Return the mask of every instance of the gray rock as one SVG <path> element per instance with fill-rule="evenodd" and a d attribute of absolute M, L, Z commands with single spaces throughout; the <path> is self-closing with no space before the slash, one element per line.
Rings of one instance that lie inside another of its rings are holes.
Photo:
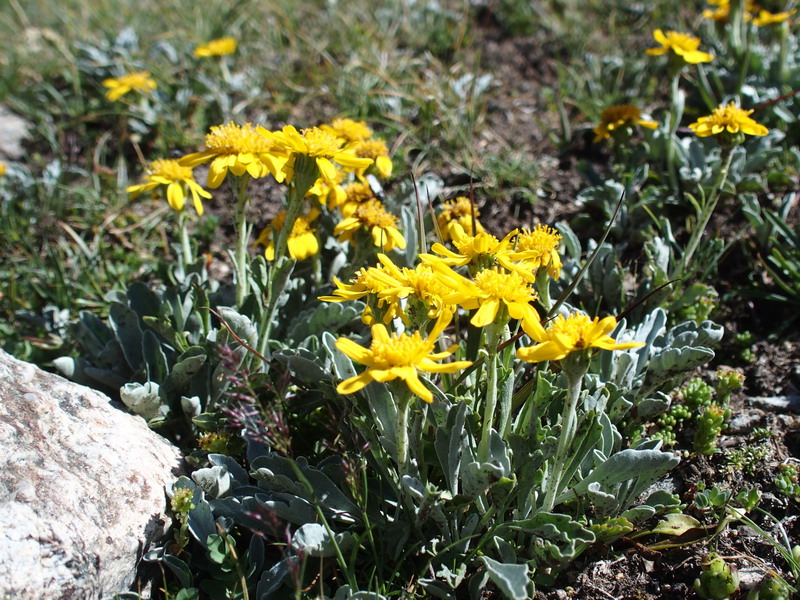
<path fill-rule="evenodd" d="M 141 418 L 127 414 L 111 404 L 109 397 L 17 360 L 0 350 L 0 510 L 0 598 L 29 599 L 100 599 L 129 589 L 134 579 L 138 561 L 151 542 L 165 535 L 169 522 L 165 489 L 178 476 L 182 458 L 177 448 L 152 431 Z"/>
<path fill-rule="evenodd" d="M 0 104 L 0 158 L 5 158 L 14 160 L 19 159 L 23 156 L 24 150 L 21 143 L 28 134 L 31 124 L 26 120 L 11 112 L 4 106 Z"/>

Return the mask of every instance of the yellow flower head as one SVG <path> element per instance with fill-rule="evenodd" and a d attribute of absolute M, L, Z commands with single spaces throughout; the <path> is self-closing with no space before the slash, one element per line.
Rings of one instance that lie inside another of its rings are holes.
<path fill-rule="evenodd" d="M 471 236 L 477 233 L 485 232 L 484 228 L 478 220 L 480 214 L 476 206 L 474 210 L 475 233 L 473 230 L 473 210 L 472 203 L 468 197 L 458 197 L 454 200 L 445 201 L 441 211 L 437 217 L 437 223 L 442 236 L 443 241 L 448 241 L 452 239 L 451 229 L 453 224 L 457 223 L 467 235 Z"/>
<path fill-rule="evenodd" d="M 7 166 L 4 162 L 0 161 L 0 176 L 2 176 L 6 175 L 7 171 Z"/>
<path fill-rule="evenodd" d="M 372 189 L 368 184 L 358 181 L 344 186 L 345 198 L 344 202 L 340 206 L 341 215 L 346 218 L 352 216 L 356 209 L 361 205 L 368 201 L 377 200 Z"/>
<path fill-rule="evenodd" d="M 541 268 L 546 268 L 549 275 L 554 279 L 558 279 L 562 267 L 562 263 L 558 250 L 562 236 L 553 228 L 539 223 L 533 230 L 523 230 L 517 237 L 515 250 L 508 254 L 502 254 L 498 256 L 498 262 L 508 269 L 518 272 L 524 276 L 534 274 Z"/>
<path fill-rule="evenodd" d="M 446 303 L 461 305 L 466 310 L 478 309 L 469 322 L 476 327 L 483 327 L 495 321 L 501 308 L 505 307 L 509 316 L 513 319 L 533 319 L 538 320 L 538 316 L 531 303 L 539 298 L 529 280 L 516 272 L 508 272 L 499 268 L 484 269 L 475 274 L 473 280 L 467 279 L 441 263 L 432 263 L 432 267 L 440 276 L 442 282 L 453 291 L 444 299 Z"/>
<path fill-rule="evenodd" d="M 205 44 L 200 45 L 196 47 L 193 53 L 193 56 L 198 58 L 229 55 L 234 53 L 237 48 L 237 40 L 232 37 L 224 37 L 209 41 Z"/>
<path fill-rule="evenodd" d="M 319 253 L 319 243 L 315 231 L 310 224 L 320 215 L 319 210 L 312 208 L 307 215 L 299 215 L 296 219 L 287 241 L 287 248 L 292 259 L 299 260 L 304 260 Z M 274 261 L 274 244 L 273 233 L 283 228 L 286 215 L 286 211 L 282 209 L 272 220 L 269 226 L 263 229 L 254 244 L 265 246 L 265 256 L 267 260 Z"/>
<path fill-rule="evenodd" d="M 337 168 L 335 177 L 332 182 L 328 182 L 321 178 L 318 179 L 305 195 L 308 196 L 316 196 L 321 204 L 327 206 L 329 210 L 342 205 L 347 200 L 347 195 L 343 184 L 345 177 L 345 172 Z"/>
<path fill-rule="evenodd" d="M 150 72 L 145 71 L 128 73 L 117 78 L 107 78 L 101 84 L 109 90 L 106 93 L 106 98 L 111 101 L 115 101 L 129 92 L 134 91 L 144 94 L 150 93 L 157 88 L 157 84 L 151 77 Z"/>
<path fill-rule="evenodd" d="M 510 252 L 509 246 L 512 238 L 517 233 L 516 229 L 511 232 L 502 240 L 498 241 L 496 237 L 484 232 L 480 232 L 473 236 L 467 234 L 458 223 L 453 222 L 451 228 L 452 242 L 458 251 L 458 253 L 450 251 L 441 244 L 437 243 L 433 244 L 431 249 L 442 256 L 436 256 L 428 254 L 421 254 L 420 257 L 424 262 L 439 263 L 451 266 L 469 266 L 476 269 L 487 268 L 496 264 L 498 255 Z"/>
<path fill-rule="evenodd" d="M 319 300 L 329 302 L 341 302 L 366 298 L 367 307 L 369 312 L 366 319 L 361 319 L 366 322 L 371 321 L 372 310 L 369 305 L 374 305 L 376 309 L 383 313 L 384 322 L 388 323 L 397 316 L 403 316 L 402 310 L 391 294 L 387 295 L 382 293 L 397 288 L 398 283 L 387 271 L 382 265 L 358 270 L 348 284 L 342 283 L 338 278 L 334 277 L 334 283 L 337 289 L 329 296 L 320 296 Z"/>
<path fill-rule="evenodd" d="M 595 134 L 594 142 L 598 142 L 611 137 L 613 133 L 621 129 L 635 125 L 646 127 L 654 130 L 659 124 L 651 120 L 641 118 L 641 110 L 636 106 L 629 104 L 621 104 L 607 107 L 601 114 L 601 122 L 592 130 Z"/>
<path fill-rule="evenodd" d="M 374 138 L 372 139 L 367 139 L 356 142 L 353 147 L 355 154 L 359 157 L 373 160 L 377 171 L 380 176 L 385 179 L 391 176 L 393 168 L 392 162 L 389 156 L 388 149 L 384 141 L 379 139 Z M 363 176 L 363 169 L 358 173 Z"/>
<path fill-rule="evenodd" d="M 351 147 L 345 147 L 342 139 L 325 129 L 318 127 L 304 129 L 299 132 L 292 126 L 286 126 L 279 132 L 270 132 L 262 131 L 294 158 L 294 155 L 303 155 L 314 159 L 321 178 L 330 184 L 335 182 L 336 176 L 336 168 L 332 161 L 336 162 L 346 171 L 355 171 L 365 169 L 374 162 L 370 159 L 358 157 Z M 287 180 L 291 180 L 294 174 L 294 161 L 290 160 L 285 166 Z"/>
<path fill-rule="evenodd" d="M 456 306 L 445 301 L 445 297 L 452 295 L 452 289 L 443 283 L 441 278 L 428 263 L 420 263 L 413 269 L 397 267 L 386 254 L 377 254 L 387 273 L 396 281 L 396 286 L 388 288 L 378 293 L 379 297 L 389 299 L 399 304 L 400 298 L 407 298 L 409 302 L 409 309 L 412 315 L 417 307 L 422 307 L 426 316 L 431 319 L 438 318 L 445 312 L 452 314 Z"/>
<path fill-rule="evenodd" d="M 405 249 L 406 242 L 403 236 L 397 228 L 398 218 L 394 215 L 388 212 L 379 200 L 370 200 L 359 205 L 350 217 L 344 219 L 334 228 L 334 233 L 340 241 L 351 241 L 356 232 L 363 229 L 369 232 L 375 245 L 385 252 L 390 251 L 395 248 Z"/>
<path fill-rule="evenodd" d="M 753 24 L 759 27 L 782 23 L 790 18 L 797 10 L 786 11 L 777 13 L 772 13 L 766 10 L 759 10 L 758 16 L 754 17 L 752 20 Z"/>
<path fill-rule="evenodd" d="M 423 338 L 419 332 L 395 334 L 390 336 L 385 326 L 381 324 L 372 325 L 372 342 L 368 349 L 346 338 L 339 338 L 336 343 L 336 348 L 355 361 L 368 367 L 362 374 L 343 381 L 336 387 L 339 394 L 353 394 L 373 381 L 385 382 L 397 379 L 403 380 L 412 393 L 429 403 L 433 401 L 433 394 L 419 379 L 418 371 L 433 373 L 450 373 L 469 367 L 472 363 L 468 361 L 438 362 L 448 357 L 456 350 L 457 346 L 453 346 L 446 351 L 437 353 L 433 352 L 439 336 L 449 322 L 448 316 L 439 319 L 427 338 Z"/>
<path fill-rule="evenodd" d="M 192 167 L 211 160 L 207 181 L 207 186 L 213 190 L 221 185 L 229 171 L 236 176 L 248 174 L 255 179 L 271 174 L 279 183 L 284 180 L 283 168 L 288 159 L 288 154 L 277 146 L 269 139 L 260 133 L 259 129 L 248 123 L 241 125 L 231 122 L 227 124 L 212 127 L 206 138 L 207 150 L 185 156 L 180 160 L 181 164 Z"/>
<path fill-rule="evenodd" d="M 654 40 L 660 44 L 662 47 L 646 49 L 646 53 L 650 55 L 662 55 L 670 52 L 679 57 L 685 62 L 693 64 L 706 62 L 710 62 L 714 58 L 711 54 L 704 52 L 698 50 L 700 43 L 700 39 L 684 33 L 673 31 L 667 31 L 666 34 L 660 29 L 656 29 L 653 33 Z"/>
<path fill-rule="evenodd" d="M 609 316 L 601 320 L 597 317 L 591 319 L 586 315 L 577 312 L 566 317 L 558 314 L 545 331 L 538 319 L 523 320 L 522 326 L 525 331 L 538 344 L 518 349 L 516 355 L 521 360 L 531 363 L 562 359 L 572 352 L 579 351 L 593 347 L 611 350 L 621 350 L 642 347 L 644 343 L 634 342 L 617 343 L 608 334 L 617 326 L 616 318 Z"/>
<path fill-rule="evenodd" d="M 322 128 L 328 130 L 336 136 L 341 138 L 347 143 L 356 142 L 368 139 L 374 134 L 372 130 L 364 121 L 357 121 L 347 118 L 336 118 L 328 125 L 323 125 Z"/>
<path fill-rule="evenodd" d="M 709 5 L 714 8 L 705 9 L 702 14 L 703 18 L 719 21 L 724 21 L 728 19 L 730 12 L 730 0 L 708 0 Z"/>
<path fill-rule="evenodd" d="M 699 137 L 705 137 L 720 134 L 726 136 L 730 134 L 743 136 L 745 134 L 760 136 L 767 135 L 768 129 L 764 126 L 759 124 L 749 116 L 754 110 L 744 110 L 736 106 L 733 101 L 726 105 L 721 105 L 716 108 L 711 115 L 701 117 L 695 122 L 689 125 L 690 129 Z"/>
<path fill-rule="evenodd" d="M 211 198 L 211 194 L 205 190 L 195 181 L 191 168 L 180 164 L 178 160 L 170 159 L 156 159 L 147 168 L 146 182 L 128 187 L 125 191 L 133 198 L 145 192 L 151 191 L 160 186 L 165 186 L 167 200 L 171 208 L 179 212 L 184 208 L 187 189 L 191 193 L 194 207 L 198 215 L 203 215 L 204 209 L 201 198 Z"/>

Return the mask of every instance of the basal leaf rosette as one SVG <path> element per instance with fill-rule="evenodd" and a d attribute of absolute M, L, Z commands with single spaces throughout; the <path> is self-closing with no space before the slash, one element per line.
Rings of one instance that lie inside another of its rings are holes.
<path fill-rule="evenodd" d="M 644 346 L 639 342 L 624 342 L 618 343 L 608 335 L 617 325 L 616 319 L 612 316 L 590 319 L 587 315 L 576 312 L 566 317 L 558 314 L 545 330 L 538 318 L 523 320 L 522 325 L 525 332 L 537 343 L 533 346 L 518 348 L 516 355 L 520 360 L 533 363 L 560 360 L 575 352 L 595 347 L 610 350 L 624 350 Z"/>
<path fill-rule="evenodd" d="M 342 381 L 337 387 L 337 392 L 341 394 L 352 394 L 360 390 L 373 381 L 385 382 L 401 379 L 412 393 L 428 403 L 433 402 L 433 394 L 419 378 L 419 372 L 434 373 L 451 373 L 469 367 L 472 363 L 468 361 L 439 362 L 450 356 L 457 348 L 456 344 L 443 352 L 433 352 L 439 336 L 449 323 L 449 317 L 443 317 L 438 320 L 427 338 L 423 338 L 419 331 L 411 333 L 390 334 L 384 324 L 374 324 L 371 329 L 373 339 L 368 349 L 347 338 L 339 338 L 336 343 L 336 347 L 351 359 L 368 367 L 365 371 L 358 375 Z"/>
<path fill-rule="evenodd" d="M 194 207 L 198 215 L 202 215 L 204 211 L 202 198 L 208 199 L 212 196 L 196 182 L 191 168 L 180 164 L 176 159 L 156 159 L 147 168 L 146 182 L 128 187 L 125 191 L 133 198 L 143 193 L 149 192 L 163 186 L 166 191 L 166 198 L 171 208 L 176 211 L 182 211 L 184 207 L 187 191 L 192 197 Z"/>
<path fill-rule="evenodd" d="M 261 127 L 257 128 L 248 122 L 241 126 L 232 122 L 226 124 L 212 127 L 206 137 L 205 145 L 207 150 L 187 155 L 179 160 L 182 165 L 192 167 L 211 161 L 206 185 L 212 189 L 218 188 L 222 183 L 229 172 L 238 177 L 247 174 L 254 178 L 260 178 L 270 174 L 279 182 L 284 182 L 284 167 L 289 159 L 288 153 L 282 148 L 260 133 Z"/>

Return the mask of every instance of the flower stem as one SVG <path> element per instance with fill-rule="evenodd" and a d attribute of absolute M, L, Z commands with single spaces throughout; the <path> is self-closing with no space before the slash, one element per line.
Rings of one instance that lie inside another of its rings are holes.
<path fill-rule="evenodd" d="M 567 394 L 561 421 L 561 430 L 556 453 L 545 486 L 545 495 L 542 509 L 547 512 L 551 511 L 555 505 L 555 500 L 564 482 L 562 481 L 569 453 L 577 427 L 577 406 L 581 390 L 583 377 L 588 369 L 589 361 L 589 351 L 581 351 L 570 354 L 564 359 L 563 366 L 568 385 Z"/>
<path fill-rule="evenodd" d="M 250 233 L 246 217 L 247 199 L 246 189 L 250 176 L 244 173 L 238 180 L 238 185 L 235 190 L 236 198 L 236 222 L 237 242 L 234 265 L 236 284 L 236 304 L 238 308 L 242 306 L 249 292 L 248 253 L 248 245 Z"/>
<path fill-rule="evenodd" d="M 178 214 L 178 218 L 179 232 L 181 244 L 181 265 L 183 273 L 186 274 L 188 268 L 194 261 L 191 245 L 188 233 L 186 211 L 182 209 Z"/>
<path fill-rule="evenodd" d="M 504 326 L 493 323 L 485 327 L 485 348 L 488 354 L 486 362 L 487 376 L 487 383 L 481 439 L 478 451 L 478 462 L 482 463 L 488 461 L 490 436 L 494 420 L 494 413 L 496 408 L 498 396 L 498 347 Z"/>
<path fill-rule="evenodd" d="M 680 84 L 681 70 L 676 70 L 671 81 L 671 107 L 669 115 L 669 122 L 667 127 L 666 152 L 666 161 L 667 175 L 669 179 L 672 190 L 676 192 L 679 188 L 677 178 L 675 163 L 675 133 L 682 117 L 684 101 L 683 93 L 680 89 Z"/>
<path fill-rule="evenodd" d="M 689 265 L 702 237 L 715 208 L 719 198 L 719 192 L 726 181 L 732 158 L 732 148 L 722 148 L 722 165 L 713 186 L 712 190 L 704 203 L 698 216 L 695 230 L 694 230 L 685 250 L 682 261 L 681 275 L 685 275 L 688 271 Z"/>
<path fill-rule="evenodd" d="M 400 391 L 398 397 L 398 405 L 396 427 L 396 443 L 398 472 L 400 479 L 409 472 L 408 465 L 409 460 L 408 453 L 409 446 L 408 429 L 408 424 L 412 395 L 407 391 Z"/>

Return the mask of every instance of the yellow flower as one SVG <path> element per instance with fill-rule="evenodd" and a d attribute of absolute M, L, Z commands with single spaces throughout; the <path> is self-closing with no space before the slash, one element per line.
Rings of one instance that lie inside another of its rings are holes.
<path fill-rule="evenodd" d="M 789 19 L 796 11 L 796 10 L 774 13 L 764 10 L 760 10 L 757 17 L 752 20 L 753 24 L 757 26 L 764 26 L 776 24 L 779 24 Z"/>
<path fill-rule="evenodd" d="M 247 174 L 254 178 L 259 178 L 271 173 L 278 183 L 284 180 L 283 168 L 288 159 L 288 154 L 274 145 L 272 141 L 263 135 L 249 123 L 239 125 L 231 122 L 223 125 L 212 126 L 205 143 L 207 150 L 185 156 L 179 160 L 181 164 L 192 167 L 212 160 L 208 173 L 207 186 L 214 190 L 221 185 L 229 171 L 236 176 Z"/>
<path fill-rule="evenodd" d="M 512 253 L 498 255 L 497 261 L 507 269 L 518 272 L 524 276 L 536 272 L 541 268 L 547 268 L 548 273 L 554 280 L 559 277 L 562 266 L 562 262 L 558 252 L 558 247 L 562 236 L 553 228 L 539 223 L 532 231 L 525 229 L 517 236 L 515 249 Z M 520 262 L 519 266 L 513 262 Z"/>
<path fill-rule="evenodd" d="M 352 394 L 363 388 L 372 381 L 385 382 L 401 378 L 412 392 L 428 403 L 433 402 L 433 394 L 419 379 L 418 371 L 433 373 L 450 373 L 469 367 L 472 363 L 468 361 L 438 362 L 449 356 L 456 350 L 457 346 L 450 347 L 447 351 L 433 353 L 438 337 L 450 321 L 446 317 L 439 319 L 427 338 L 423 338 L 417 330 L 413 334 L 403 333 L 390 335 L 383 324 L 372 325 L 372 342 L 368 349 L 346 338 L 339 338 L 336 343 L 336 347 L 351 359 L 367 366 L 366 370 L 358 375 L 342 381 L 337 387 L 339 394 Z"/>
<path fill-rule="evenodd" d="M 476 327 L 483 327 L 495 321 L 502 306 L 506 308 L 511 318 L 522 320 L 538 320 L 538 315 L 530 303 L 538 299 L 538 296 L 531 286 L 531 282 L 517 272 L 507 272 L 499 268 L 485 269 L 476 273 L 472 281 L 456 273 L 448 267 L 439 263 L 433 263 L 432 267 L 440 276 L 443 283 L 452 289 L 453 293 L 444 298 L 445 302 L 459 305 L 468 310 L 479 309 L 469 322 Z"/>
<path fill-rule="evenodd" d="M 672 52 L 686 62 L 693 64 L 706 62 L 710 62 L 714 58 L 711 54 L 697 50 L 700 44 L 699 38 L 686 34 L 674 31 L 667 31 L 666 34 L 660 29 L 656 29 L 653 33 L 654 40 L 660 44 L 662 47 L 646 49 L 646 53 L 650 55 L 661 55 Z"/>
<path fill-rule="evenodd" d="M 350 217 L 343 219 L 334 229 L 334 233 L 340 241 L 351 241 L 357 231 L 363 229 L 369 232 L 375 245 L 385 252 L 390 251 L 395 248 L 405 249 L 406 242 L 403 236 L 397 228 L 398 218 L 387 211 L 381 202 L 377 200 L 370 200 L 359 205 Z"/>
<path fill-rule="evenodd" d="M 319 243 L 314 229 L 310 225 L 320 215 L 319 210 L 312 208 L 307 215 L 299 215 L 296 219 L 287 241 L 287 248 L 292 259 L 299 260 L 304 260 L 319 253 Z M 277 232 L 283 228 L 287 210 L 282 210 L 275 216 L 267 227 L 263 229 L 256 240 L 255 245 L 265 245 L 265 256 L 267 260 L 274 261 L 274 246 L 273 231 Z"/>
<path fill-rule="evenodd" d="M 655 122 L 647 119 L 641 119 L 641 110 L 636 106 L 629 104 L 623 104 L 606 107 L 601 114 L 601 122 L 592 130 L 595 134 L 594 142 L 598 142 L 602 140 L 607 139 L 616 131 L 624 127 L 630 126 L 634 124 L 649 128 L 654 129 L 659 125 Z"/>
<path fill-rule="evenodd" d="M 372 317 L 372 306 L 383 314 L 383 320 L 386 324 L 398 316 L 403 316 L 402 309 L 390 294 L 381 296 L 383 292 L 397 288 L 398 283 L 386 270 L 382 265 L 358 270 L 348 284 L 342 283 L 338 278 L 334 277 L 334 283 L 337 289 L 329 296 L 320 296 L 319 300 L 329 302 L 341 302 L 366 298 L 368 313 L 362 319 L 365 323 L 370 324 Z"/>
<path fill-rule="evenodd" d="M 104 87 L 109 88 L 106 94 L 106 98 L 111 101 L 115 101 L 132 90 L 142 93 L 149 93 L 157 88 L 157 84 L 151 77 L 150 72 L 145 71 L 128 73 L 117 78 L 110 78 L 106 79 L 101 83 Z"/>
<path fill-rule="evenodd" d="M 356 142 L 353 147 L 355 154 L 359 157 L 373 160 L 377 171 L 380 176 L 385 179 L 392 175 L 393 165 L 388 153 L 388 149 L 384 141 L 377 139 L 367 139 Z M 365 169 L 359 170 L 359 176 L 362 176 Z"/>
<path fill-rule="evenodd" d="M 468 197 L 458 197 L 454 200 L 445 201 L 441 211 L 437 217 L 437 222 L 443 241 L 448 241 L 452 239 L 452 233 L 451 231 L 453 224 L 457 223 L 467 235 L 471 236 L 477 233 L 483 233 L 485 230 L 477 218 L 481 215 L 476 207 L 474 211 L 475 233 L 472 229 L 473 225 L 473 210 L 472 203 Z"/>
<path fill-rule="evenodd" d="M 6 175 L 7 171 L 7 166 L 4 162 L 0 161 L 0 176 L 2 176 Z"/>
<path fill-rule="evenodd" d="M 193 56 L 198 58 L 205 57 L 222 56 L 231 54 L 235 52 L 237 48 L 237 40 L 232 37 L 224 37 L 209 41 L 205 44 L 200 45 L 196 47 L 193 53 Z"/>
<path fill-rule="evenodd" d="M 531 363 L 562 359 L 572 352 L 594 347 L 611 350 L 621 350 L 642 347 L 644 343 L 634 342 L 618 343 L 608 335 L 616 326 L 616 319 L 610 315 L 601 320 L 597 316 L 592 320 L 586 315 L 575 312 L 567 317 L 557 315 L 546 331 L 537 318 L 524 320 L 522 326 L 525 331 L 538 344 L 518 349 L 516 355 L 521 360 Z"/>
<path fill-rule="evenodd" d="M 313 186 L 306 193 L 307 196 L 316 196 L 321 204 L 327 206 L 329 210 L 341 205 L 346 201 L 347 197 L 346 191 L 342 184 L 346 175 L 343 171 L 337 168 L 335 177 L 332 182 L 328 182 L 321 178 L 317 179 Z"/>
<path fill-rule="evenodd" d="M 347 118 L 337 118 L 332 121 L 330 125 L 321 125 L 322 128 L 331 132 L 336 136 L 341 138 L 347 143 L 362 141 L 372 137 L 373 133 L 372 129 L 363 121 L 357 121 Z"/>
<path fill-rule="evenodd" d="M 719 105 L 710 116 L 701 117 L 695 122 L 689 125 L 690 129 L 699 137 L 705 137 L 726 132 L 730 134 L 746 134 L 760 136 L 767 135 L 768 129 L 764 126 L 759 124 L 749 116 L 754 110 L 744 110 L 736 106 L 733 101 L 726 105 Z"/>
<path fill-rule="evenodd" d="M 146 182 L 128 187 L 125 191 L 133 198 L 145 192 L 149 192 L 160 186 L 166 186 L 166 194 L 168 202 L 171 208 L 180 212 L 184 207 L 187 189 L 191 194 L 194 207 L 198 215 L 203 215 L 204 209 L 201 198 L 211 199 L 211 194 L 205 190 L 195 181 L 191 168 L 180 164 L 176 159 L 157 159 L 150 164 L 147 170 Z"/>
<path fill-rule="evenodd" d="M 469 265 L 475 268 L 488 268 L 497 263 L 497 255 L 510 252 L 509 246 L 512 238 L 517 233 L 516 229 L 509 233 L 502 241 L 498 241 L 496 237 L 484 232 L 479 232 L 474 236 L 468 235 L 458 223 L 452 223 L 451 232 L 453 244 L 459 253 L 452 252 L 439 243 L 432 244 L 431 250 L 442 256 L 436 256 L 429 254 L 421 254 L 420 257 L 423 261 L 431 263 L 439 263 L 451 266 L 462 266 Z"/>
<path fill-rule="evenodd" d="M 368 184 L 357 181 L 344 187 L 345 196 L 345 200 L 340 206 L 341 215 L 346 218 L 352 216 L 358 207 L 368 201 L 373 200 L 378 200 L 375 196 L 374 192 Z"/>
<path fill-rule="evenodd" d="M 730 9 L 730 0 L 708 0 L 708 2 L 713 8 L 708 8 L 703 11 L 702 16 L 705 18 L 718 21 L 725 21 L 729 17 Z"/>
<path fill-rule="evenodd" d="M 396 281 L 396 285 L 378 292 L 378 296 L 399 304 L 401 298 L 409 298 L 409 309 L 413 315 L 415 306 L 422 306 L 427 317 L 431 319 L 438 318 L 444 313 L 454 313 L 455 305 L 445 301 L 445 297 L 452 295 L 452 290 L 442 282 L 441 277 L 435 272 L 430 264 L 424 263 L 419 264 L 413 269 L 397 267 L 386 254 L 378 254 L 379 259 L 383 265 L 387 274 Z"/>
<path fill-rule="evenodd" d="M 336 177 L 336 168 L 332 161 L 336 162 L 346 171 L 355 171 L 367 168 L 374 161 L 370 159 L 357 157 L 351 147 L 343 147 L 343 140 L 326 130 L 318 127 L 307 128 L 299 132 L 292 126 L 286 126 L 279 132 L 268 132 L 262 128 L 262 133 L 268 136 L 276 143 L 292 155 L 304 155 L 315 159 L 321 178 L 329 184 L 335 183 Z M 290 160 L 284 167 L 286 174 L 287 180 L 291 180 L 294 174 L 294 160 Z"/>

